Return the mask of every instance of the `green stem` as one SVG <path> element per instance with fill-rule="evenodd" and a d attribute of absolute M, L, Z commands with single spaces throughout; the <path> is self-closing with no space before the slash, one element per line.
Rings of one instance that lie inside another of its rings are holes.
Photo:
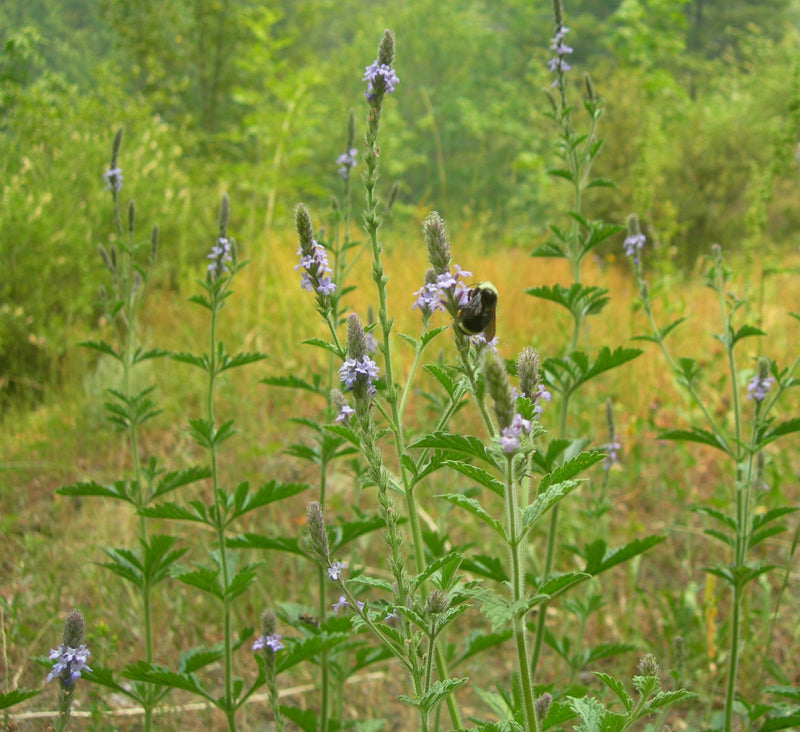
<path fill-rule="evenodd" d="M 506 530 L 510 552 L 512 603 L 516 609 L 524 598 L 524 570 L 521 546 L 522 537 L 520 522 L 520 514 L 513 472 L 513 456 L 509 455 L 506 460 L 505 485 Z M 515 609 L 512 622 L 512 631 L 514 635 L 522 696 L 526 732 L 532 732 L 538 728 L 534 703 L 531 670 L 529 661 L 527 643 L 527 630 L 524 622 L 525 610 Z"/>

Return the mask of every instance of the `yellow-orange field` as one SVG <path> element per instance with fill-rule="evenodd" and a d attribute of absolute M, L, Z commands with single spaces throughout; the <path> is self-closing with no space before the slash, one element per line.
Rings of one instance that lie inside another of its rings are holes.
<path fill-rule="evenodd" d="M 629 679 L 639 655 L 653 650 L 666 670 L 674 667 L 673 641 L 680 635 L 687 652 L 680 682 L 701 695 L 694 711 L 672 717 L 672 730 L 693 729 L 688 720 L 719 704 L 724 682 L 728 589 L 708 579 L 701 567 L 724 558 L 726 548 L 703 535 L 704 521 L 688 510 L 699 501 L 725 510 L 731 494 L 730 468 L 707 448 L 658 440 L 659 430 L 701 423 L 701 416 L 675 384 L 654 344 L 630 339 L 646 332 L 627 261 L 610 255 L 585 261 L 582 281 L 609 289 L 611 304 L 581 333 L 581 348 L 591 354 L 603 345 L 641 347 L 646 353 L 631 363 L 590 382 L 572 408 L 570 428 L 599 446 L 608 440 L 604 404 L 611 398 L 624 457 L 603 486 L 601 470 L 562 506 L 563 544 L 578 544 L 598 534 L 614 545 L 658 532 L 667 538 L 641 559 L 611 571 L 589 585 L 606 602 L 584 630 L 587 643 L 625 641 L 642 650 L 585 670 L 610 670 Z M 79 607 L 86 618 L 93 661 L 117 669 L 137 658 L 141 641 L 138 601 L 115 575 L 99 567 L 105 547 L 135 546 L 138 522 L 128 505 L 97 499 L 69 499 L 52 494 L 59 486 L 81 480 L 113 481 L 127 475 L 130 457 L 125 439 L 109 430 L 102 411 L 103 390 L 116 376 L 107 362 L 92 363 L 76 346 L 67 363 L 86 374 L 35 411 L 6 417 L 2 437 L 4 471 L 0 491 L 0 595 L 3 689 L 42 687 L 46 671 L 29 660 L 60 643 L 61 622 L 68 609 Z M 302 392 L 264 386 L 260 378 L 291 374 L 304 378 L 329 367 L 327 354 L 300 341 L 327 335 L 309 294 L 300 290 L 293 235 L 283 231 L 242 252 L 251 262 L 239 277 L 218 331 L 229 351 L 262 351 L 269 359 L 225 374 L 216 397 L 218 419 L 235 419 L 238 435 L 223 446 L 222 475 L 231 485 L 275 479 L 310 483 L 307 493 L 250 517 L 240 529 L 282 535 L 302 533 L 305 503 L 315 497 L 318 477 L 309 463 L 299 463 L 281 452 L 293 442 L 309 441 L 311 433 L 289 420 L 293 417 L 321 418 L 323 404 Z M 496 322 L 502 357 L 512 360 L 523 346 L 534 345 L 544 357 L 561 355 L 573 323 L 555 305 L 525 295 L 526 287 L 570 282 L 570 273 L 559 261 L 529 257 L 533 244 L 495 251 L 483 241 L 460 242 L 452 233 L 453 260 L 480 280 L 491 280 L 501 292 Z M 731 402 L 722 348 L 712 335 L 720 330 L 718 303 L 699 273 L 672 276 L 661 290 L 652 282 L 663 325 L 683 315 L 688 319 L 669 339 L 674 355 L 695 357 L 705 368 L 704 394 L 715 417 L 724 422 Z M 792 566 L 775 625 L 771 613 L 785 574 L 780 571 L 752 586 L 741 692 L 763 681 L 755 677 L 767 652 L 792 683 L 800 682 L 798 598 L 800 573 Z M 182 469 L 203 457 L 186 435 L 186 417 L 202 416 L 204 379 L 185 365 L 165 360 L 148 362 L 137 377 L 141 386 L 154 381 L 163 413 L 144 429 L 143 455 L 158 455 L 169 469 Z M 157 660 L 173 667 L 180 650 L 220 640 L 217 608 L 206 596 L 171 585 L 156 602 Z M 785 313 L 800 310 L 795 273 L 766 278 L 762 327 L 769 337 L 744 339 L 738 353 L 742 396 L 757 354 L 771 356 L 783 367 L 796 357 L 800 323 Z M 190 285 L 179 295 L 155 284 L 144 307 L 141 337 L 146 346 L 197 352 L 207 348 L 206 312 L 188 303 Z M 393 332 L 419 335 L 420 313 L 410 308 L 427 266 L 421 233 L 412 230 L 398 236 L 392 229 L 383 240 Z M 284 601 L 311 604 L 315 585 L 307 566 L 288 556 L 268 554 L 255 590 L 235 606 L 236 627 L 254 626 L 263 607 Z M 395 729 L 413 729 L 408 710 L 394 702 L 404 680 L 396 669 L 380 664 L 345 693 L 345 717 L 365 717 L 377 706 L 398 721 Z M 798 504 L 796 437 L 774 445 L 769 455 L 765 504 Z M 463 515 L 432 498 L 456 478 L 444 472 L 419 499 L 432 527 L 445 528 L 453 542 L 486 541 Z M 346 515 L 352 504 L 374 511 L 373 493 L 359 490 L 343 464 L 330 475 L 329 504 L 332 514 Z M 348 306 L 367 321 L 376 301 L 367 250 L 356 265 Z M 280 680 L 288 704 L 315 707 L 314 668 L 308 665 Z M 47 720 L 30 715 L 55 708 L 55 688 L 46 688 L 7 729 L 47 729 Z M 163 729 L 220 729 L 223 721 L 207 711 L 194 709 L 163 718 Z M 490 689 L 513 666 L 511 651 L 469 671 L 474 683 Z M 385 575 L 382 541 L 361 542 L 348 561 Z M 152 530 L 177 533 L 193 548 L 190 557 L 201 562 L 209 539 L 190 526 L 161 524 Z M 791 530 L 763 544 L 761 554 L 785 567 L 797 518 L 789 518 Z M 759 271 L 748 265 L 733 276 L 730 289 L 756 303 Z M 125 706 L 85 684 L 79 691 L 79 709 L 97 711 Z M 266 705 L 262 700 L 244 710 L 241 729 L 265 729 Z M 557 603 L 549 609 L 553 629 L 578 632 L 574 617 Z M 446 331 L 428 348 L 428 359 L 454 360 L 450 335 Z M 565 665 L 551 653 L 543 664 L 545 680 L 565 684 Z M 412 350 L 397 336 L 393 341 L 396 374 L 406 374 Z M 411 400 L 407 424 L 423 429 L 428 417 L 422 397 Z M 471 407 L 458 414 L 456 428 L 483 436 Z M 92 729 L 137 729 L 134 717 L 92 722 Z M 237 660 L 239 674 L 250 679 L 256 670 L 245 644 Z M 798 400 L 790 392 L 779 417 L 795 416 Z M 465 691 L 464 708 L 486 716 L 486 709 Z M 596 517 L 589 510 L 603 495 L 610 509 Z M 477 609 L 466 623 L 467 630 L 482 627 Z M 753 308 L 740 311 L 741 322 L 756 322 Z M 437 313 L 433 325 L 447 325 L 444 314 Z M 559 561 L 567 568 L 572 560 L 564 550 Z M 176 694 L 174 703 L 194 701 Z"/>

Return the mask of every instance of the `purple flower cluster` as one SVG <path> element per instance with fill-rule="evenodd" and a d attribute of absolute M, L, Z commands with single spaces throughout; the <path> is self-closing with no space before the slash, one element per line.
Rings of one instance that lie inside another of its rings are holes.
<path fill-rule="evenodd" d="M 350 358 L 346 360 L 340 368 L 338 372 L 339 377 L 347 390 L 353 390 L 357 382 L 366 382 L 367 386 L 367 392 L 370 397 L 375 396 L 376 390 L 375 383 L 379 374 L 379 369 L 376 363 L 368 356 L 364 355 L 359 359 Z"/>
<path fill-rule="evenodd" d="M 70 689 L 80 677 L 83 670 L 89 671 L 93 670 L 86 663 L 90 653 L 85 644 L 81 644 L 78 648 L 62 645 L 50 651 L 49 659 L 55 662 L 46 679 L 47 683 L 56 678 L 60 679 L 63 689 Z"/>
<path fill-rule="evenodd" d="M 548 69 L 552 72 L 560 75 L 569 71 L 571 67 L 564 58 L 573 52 L 572 48 L 564 43 L 564 38 L 569 29 L 567 26 L 560 26 L 555 35 L 551 40 L 550 48 L 556 55 L 548 61 Z M 554 87 L 558 84 L 558 80 L 554 80 L 550 87 Z"/>
<path fill-rule="evenodd" d="M 283 649 L 284 647 L 280 640 L 282 636 L 274 633 L 272 634 L 259 636 L 253 644 L 252 649 L 254 651 L 268 649 L 272 651 L 273 653 Z"/>
<path fill-rule="evenodd" d="M 770 390 L 775 381 L 774 377 L 770 375 L 763 376 L 759 374 L 755 374 L 748 383 L 747 390 L 747 398 L 755 401 L 759 403 L 763 401 Z"/>
<path fill-rule="evenodd" d="M 520 439 L 523 434 L 529 434 L 532 426 L 530 421 L 523 418 L 520 414 L 516 413 L 513 418 L 511 424 L 507 427 L 503 428 L 497 442 L 506 454 L 510 454 L 517 451 L 520 446 Z"/>
<path fill-rule="evenodd" d="M 468 288 L 461 280 L 472 276 L 471 272 L 463 270 L 456 263 L 453 274 L 448 271 L 438 275 L 434 281 L 426 283 L 422 288 L 414 293 L 416 299 L 411 309 L 419 308 L 423 314 L 429 315 L 438 310 L 445 311 L 446 297 L 445 292 L 454 288 L 454 296 L 460 307 Z"/>
<path fill-rule="evenodd" d="M 115 166 L 110 168 L 104 172 L 103 177 L 105 184 L 105 190 L 110 190 L 116 193 L 120 191 L 122 187 L 122 182 L 123 178 L 121 169 Z"/>
<path fill-rule="evenodd" d="M 633 258 L 635 263 L 638 263 L 638 254 L 646 243 L 646 236 L 641 232 L 629 234 L 624 240 L 623 245 L 626 257 Z"/>
<path fill-rule="evenodd" d="M 333 421 L 338 422 L 347 423 L 350 417 L 355 414 L 355 410 L 351 407 L 345 403 L 341 407 L 337 415 Z"/>
<path fill-rule="evenodd" d="M 341 166 L 337 171 L 344 181 L 349 179 L 350 169 L 356 165 L 356 156 L 358 152 L 356 148 L 351 148 L 346 152 L 339 155 L 336 161 L 337 165 Z"/>
<path fill-rule="evenodd" d="M 301 288 L 310 292 L 316 292 L 321 295 L 332 295 L 337 287 L 332 281 L 330 268 L 325 248 L 312 238 L 312 251 L 308 254 L 303 253 L 302 246 L 298 248 L 297 254 L 300 258 L 300 262 L 295 266 L 295 270 L 302 269 L 301 278 Z"/>
<path fill-rule="evenodd" d="M 339 581 L 342 577 L 343 570 L 347 568 L 348 564 L 345 562 L 335 561 L 328 567 L 327 572 L 330 579 L 334 581 Z"/>
<path fill-rule="evenodd" d="M 335 615 L 340 610 L 350 605 L 345 596 L 341 595 L 336 603 L 331 606 Z M 364 607 L 364 603 L 360 601 L 357 601 L 358 609 L 360 612 Z"/>
<path fill-rule="evenodd" d="M 619 453 L 622 447 L 620 443 L 615 438 L 612 442 L 600 446 L 600 449 L 608 453 L 603 464 L 604 471 L 608 471 L 615 464 L 619 464 Z"/>
<path fill-rule="evenodd" d="M 366 67 L 362 81 L 368 81 L 368 86 L 365 92 L 365 96 L 368 101 L 374 99 L 377 94 L 387 94 L 393 92 L 399 79 L 393 69 L 387 64 L 381 64 L 376 60 L 370 66 Z M 377 80 L 380 80 L 379 85 L 375 85 Z"/>
<path fill-rule="evenodd" d="M 551 393 L 548 391 L 543 383 L 537 384 L 535 393 L 528 397 L 534 405 L 534 417 L 538 419 L 541 415 L 543 411 L 543 405 L 539 403 L 542 400 L 549 403 L 551 400 Z"/>
<path fill-rule="evenodd" d="M 232 261 L 231 246 L 230 240 L 225 236 L 219 236 L 216 244 L 212 246 L 211 251 L 207 256 L 207 259 L 211 260 L 207 267 L 207 271 L 210 278 L 214 280 L 224 273 L 230 272 L 227 264 Z"/>

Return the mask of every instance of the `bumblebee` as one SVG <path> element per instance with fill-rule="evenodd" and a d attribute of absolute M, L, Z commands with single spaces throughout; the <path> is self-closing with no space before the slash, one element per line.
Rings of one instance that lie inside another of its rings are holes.
<path fill-rule="evenodd" d="M 458 311 L 456 321 L 460 330 L 469 335 L 476 335 L 482 332 L 486 341 L 491 341 L 495 337 L 496 321 L 496 312 L 498 297 L 498 290 L 491 282 L 481 282 L 465 292 L 462 301 L 462 305 Z"/>

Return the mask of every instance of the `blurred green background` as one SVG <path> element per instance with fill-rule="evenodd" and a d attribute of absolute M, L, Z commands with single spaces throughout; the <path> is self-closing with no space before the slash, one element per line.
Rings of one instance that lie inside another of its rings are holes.
<path fill-rule="evenodd" d="M 373 60 L 384 27 L 396 32 L 398 88 L 384 114 L 382 185 L 400 184 L 395 224 L 415 233 L 424 214 L 435 206 L 456 230 L 480 242 L 484 253 L 500 247 L 531 248 L 546 235 L 547 224 L 568 207 L 545 170 L 553 162 L 554 130 L 547 118 L 552 7 L 546 0 L 460 0 L 261 2 L 246 0 L 6 0 L 0 7 L 0 224 L 3 272 L 0 282 L 0 404 L 34 403 L 67 373 L 67 345 L 98 320 L 96 285 L 102 265 L 96 251 L 110 233 L 110 197 L 101 184 L 114 130 L 124 125 L 122 201 L 135 197 L 138 220 L 161 226 L 160 285 L 179 290 L 208 249 L 219 193 L 227 190 L 232 202 L 232 229 L 248 255 L 266 246 L 271 232 L 288 236 L 292 207 L 299 199 L 324 208 L 337 181 L 335 158 L 344 151 L 346 112 L 354 106 L 362 138 L 363 68 Z M 639 212 L 662 265 L 688 269 L 713 241 L 744 252 L 770 246 L 777 252 L 797 250 L 800 116 L 800 3 L 795 0 L 565 0 L 567 42 L 574 47 L 570 83 L 580 87 L 587 69 L 607 111 L 600 132 L 606 142 L 596 173 L 614 180 L 618 187 L 589 201 L 590 215 L 621 223 L 629 211 Z"/>

